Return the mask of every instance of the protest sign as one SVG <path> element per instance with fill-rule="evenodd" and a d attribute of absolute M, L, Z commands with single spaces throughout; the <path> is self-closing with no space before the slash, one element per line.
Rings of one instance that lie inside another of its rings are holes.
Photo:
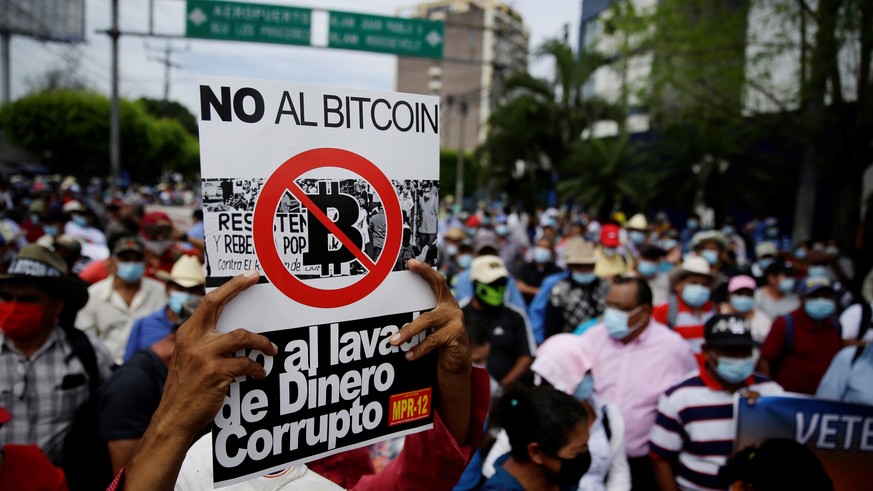
<path fill-rule="evenodd" d="M 270 358 L 259 352 L 238 352 L 262 363 L 268 374 L 264 380 L 235 379 L 212 426 L 215 486 L 224 486 L 346 450 L 432 427 L 436 367 L 434 354 L 412 363 L 403 354 L 425 338 L 425 332 L 399 347 L 391 347 L 388 338 L 436 303 L 427 283 L 406 268 L 406 261 L 413 257 L 435 266 L 439 173 L 439 99 L 417 95 L 363 91 L 231 78 L 205 77 L 200 80 L 200 141 L 208 290 L 214 288 L 238 274 L 256 268 L 262 275 L 259 283 L 243 293 L 224 309 L 217 328 L 223 333 L 241 327 L 267 335 L 279 348 L 279 354 Z"/>
<path fill-rule="evenodd" d="M 736 450 L 739 451 L 750 446 L 757 446 L 765 440 L 781 438 L 794 440 L 811 448 L 825 468 L 834 484 L 834 489 L 851 491 L 870 489 L 869 471 L 873 466 L 873 407 L 804 397 L 779 396 L 775 397 L 760 397 L 753 406 L 742 398 L 738 401 Z"/>

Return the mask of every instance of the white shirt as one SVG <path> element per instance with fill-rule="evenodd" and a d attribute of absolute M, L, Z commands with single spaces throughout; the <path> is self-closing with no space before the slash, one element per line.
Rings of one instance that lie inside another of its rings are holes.
<path fill-rule="evenodd" d="M 75 324 L 78 328 L 93 335 L 104 342 L 117 363 L 121 363 L 133 322 L 137 319 L 151 314 L 167 305 L 167 298 L 164 284 L 154 279 L 142 278 L 139 290 L 135 295 L 129 307 L 114 288 L 115 276 L 111 276 L 88 287 L 89 300 L 78 314 Z"/>
<path fill-rule="evenodd" d="M 842 336 L 844 340 L 856 340 L 860 331 L 862 320 L 862 308 L 860 304 L 850 305 L 841 315 L 839 319 L 842 330 Z M 869 329 L 863 337 L 863 341 L 869 342 L 873 341 L 873 329 Z"/>

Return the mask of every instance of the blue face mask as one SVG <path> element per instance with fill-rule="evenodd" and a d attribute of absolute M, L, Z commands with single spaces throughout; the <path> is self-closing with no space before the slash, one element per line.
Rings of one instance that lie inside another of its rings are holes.
<path fill-rule="evenodd" d="M 656 275 L 659 269 L 659 265 L 651 261 L 641 260 L 638 265 L 638 270 L 641 275 L 649 277 Z"/>
<path fill-rule="evenodd" d="M 701 252 L 701 256 L 711 265 L 715 265 L 719 259 L 719 255 L 718 251 L 713 250 L 709 249 L 705 249 Z"/>
<path fill-rule="evenodd" d="M 805 258 L 807 254 L 807 252 L 805 248 L 799 248 L 795 250 L 794 255 L 797 259 L 801 260 Z"/>
<path fill-rule="evenodd" d="M 666 251 L 668 251 L 674 248 L 678 245 L 677 241 L 673 239 L 666 239 L 661 242 L 661 248 L 665 250 Z"/>
<path fill-rule="evenodd" d="M 796 280 L 790 277 L 786 277 L 781 279 L 779 283 L 779 290 L 783 293 L 789 293 L 793 292 L 796 284 Z"/>
<path fill-rule="evenodd" d="M 823 277 L 828 277 L 828 268 L 825 266 L 810 266 L 808 269 L 808 277 L 814 277 L 818 276 Z"/>
<path fill-rule="evenodd" d="M 452 244 L 447 244 L 445 248 L 445 254 L 450 257 L 455 255 L 458 251 L 458 247 L 456 245 Z"/>
<path fill-rule="evenodd" d="M 740 295 L 731 295 L 730 302 L 731 305 L 734 310 L 739 313 L 744 314 L 750 311 L 754 308 L 754 298 L 750 296 Z"/>
<path fill-rule="evenodd" d="M 140 281 L 144 274 L 145 270 L 145 264 L 142 262 L 117 262 L 117 276 L 127 283 L 130 284 Z"/>
<path fill-rule="evenodd" d="M 634 314 L 639 308 L 639 307 L 630 312 L 626 312 L 613 308 L 605 308 L 603 320 L 608 333 L 612 338 L 618 340 L 623 339 L 640 327 L 641 322 L 634 326 L 628 326 L 630 316 Z"/>
<path fill-rule="evenodd" d="M 495 232 L 500 236 L 507 236 L 509 233 L 508 227 L 505 225 L 497 225 L 495 228 Z"/>
<path fill-rule="evenodd" d="M 631 241 L 635 244 L 640 245 L 644 243 L 646 239 L 646 234 L 640 231 L 632 230 L 629 234 Z"/>
<path fill-rule="evenodd" d="M 709 299 L 711 294 L 710 288 L 696 284 L 686 284 L 682 290 L 681 295 L 683 301 L 688 305 L 694 308 L 702 307 Z"/>
<path fill-rule="evenodd" d="M 72 220 L 74 223 L 81 227 L 87 227 L 88 225 L 87 219 L 83 216 L 79 215 L 73 215 Z"/>
<path fill-rule="evenodd" d="M 587 285 L 591 283 L 596 279 L 596 275 L 593 272 L 589 273 L 572 272 L 571 275 L 573 281 L 579 284 L 583 285 Z"/>
<path fill-rule="evenodd" d="M 176 291 L 172 291 L 169 296 L 168 303 L 169 308 L 176 314 L 179 315 L 180 314 L 185 303 L 191 298 L 190 294 L 186 292 Z"/>
<path fill-rule="evenodd" d="M 814 319 L 818 320 L 822 320 L 834 314 L 836 307 L 835 300 L 824 298 L 813 298 L 805 301 L 804 305 L 804 309 L 807 314 Z"/>
<path fill-rule="evenodd" d="M 668 273 L 673 270 L 674 266 L 671 262 L 665 260 L 660 262 L 659 268 L 662 273 Z"/>
<path fill-rule="evenodd" d="M 779 234 L 779 232 L 778 228 L 775 228 L 771 227 L 766 229 L 766 233 L 767 237 L 772 238 L 777 238 Z"/>
<path fill-rule="evenodd" d="M 590 372 L 584 376 L 583 380 L 579 383 L 574 392 L 573 396 L 576 400 L 580 401 L 588 400 L 593 393 L 594 387 L 594 382 L 593 377 Z"/>
<path fill-rule="evenodd" d="M 742 358 L 719 357 L 716 371 L 721 378 L 730 383 L 741 383 L 754 373 L 755 361 L 754 357 Z"/>
<path fill-rule="evenodd" d="M 458 266 L 464 270 L 468 270 L 472 263 L 473 256 L 469 254 L 463 254 L 457 257 L 457 262 Z"/>
<path fill-rule="evenodd" d="M 699 225 L 698 221 L 695 219 L 688 219 L 686 224 L 688 229 L 696 229 Z"/>
<path fill-rule="evenodd" d="M 548 263 L 551 259 L 551 253 L 549 249 L 542 247 L 537 246 L 533 250 L 532 256 L 534 261 L 540 264 Z"/>
<path fill-rule="evenodd" d="M 722 233 L 727 236 L 731 236 L 735 234 L 736 231 L 734 227 L 730 226 L 724 226 L 722 230 Z"/>
<path fill-rule="evenodd" d="M 617 252 L 617 249 L 613 247 L 603 247 L 602 251 L 605 257 L 611 258 L 615 256 Z"/>
<path fill-rule="evenodd" d="M 58 227 L 54 225 L 46 225 L 43 229 L 45 233 L 53 237 L 57 237 L 60 233 L 60 231 Z"/>
<path fill-rule="evenodd" d="M 758 261 L 758 264 L 761 270 L 764 271 L 774 262 L 774 259 L 770 258 L 763 258 Z"/>

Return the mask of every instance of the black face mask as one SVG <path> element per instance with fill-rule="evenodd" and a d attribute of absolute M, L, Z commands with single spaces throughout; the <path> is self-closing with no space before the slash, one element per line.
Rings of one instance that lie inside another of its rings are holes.
<path fill-rule="evenodd" d="M 591 464 L 591 455 L 588 451 L 572 459 L 566 459 L 558 457 L 561 462 L 561 466 L 559 472 L 549 476 L 549 481 L 553 484 L 557 485 L 561 487 L 572 486 L 578 484 L 582 477 L 588 470 Z"/>

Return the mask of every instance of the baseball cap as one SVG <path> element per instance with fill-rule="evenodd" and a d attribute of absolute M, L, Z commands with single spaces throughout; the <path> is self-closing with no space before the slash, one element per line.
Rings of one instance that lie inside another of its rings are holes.
<path fill-rule="evenodd" d="M 736 315 L 715 315 L 708 320 L 704 327 L 704 340 L 707 345 L 713 347 L 753 347 L 755 344 L 752 337 L 750 324 L 743 317 Z"/>
<path fill-rule="evenodd" d="M 502 259 L 499 256 L 489 255 L 481 256 L 474 259 L 471 266 L 471 278 L 475 281 L 485 284 L 489 284 L 501 278 L 507 278 L 509 274 Z"/>
<path fill-rule="evenodd" d="M 125 252 L 135 252 L 140 254 L 144 254 L 144 245 L 138 238 L 132 237 L 123 237 L 117 241 L 113 249 L 113 255 L 117 256 Z"/>
<path fill-rule="evenodd" d="M 805 278 L 799 282 L 798 290 L 801 295 L 809 295 L 817 291 L 824 289 L 833 290 L 833 284 L 829 278 L 825 276 L 811 276 Z"/>
<path fill-rule="evenodd" d="M 600 233 L 601 244 L 605 247 L 617 247 L 620 245 L 619 230 L 619 226 L 611 224 L 607 224 L 602 226 Z"/>
<path fill-rule="evenodd" d="M 728 292 L 731 293 L 743 289 L 751 289 L 753 290 L 757 288 L 757 285 L 754 279 L 749 276 L 745 275 L 738 275 L 731 278 L 728 284 Z"/>
<path fill-rule="evenodd" d="M 778 251 L 776 245 L 772 242 L 766 241 L 760 243 L 756 245 L 755 250 L 755 254 L 758 258 L 769 255 L 774 256 L 776 255 Z"/>
<path fill-rule="evenodd" d="M 474 248 L 477 254 L 481 253 L 485 248 L 492 248 L 495 253 L 500 251 L 500 247 L 496 233 L 488 231 L 482 232 L 481 230 L 476 236 L 474 240 Z"/>

